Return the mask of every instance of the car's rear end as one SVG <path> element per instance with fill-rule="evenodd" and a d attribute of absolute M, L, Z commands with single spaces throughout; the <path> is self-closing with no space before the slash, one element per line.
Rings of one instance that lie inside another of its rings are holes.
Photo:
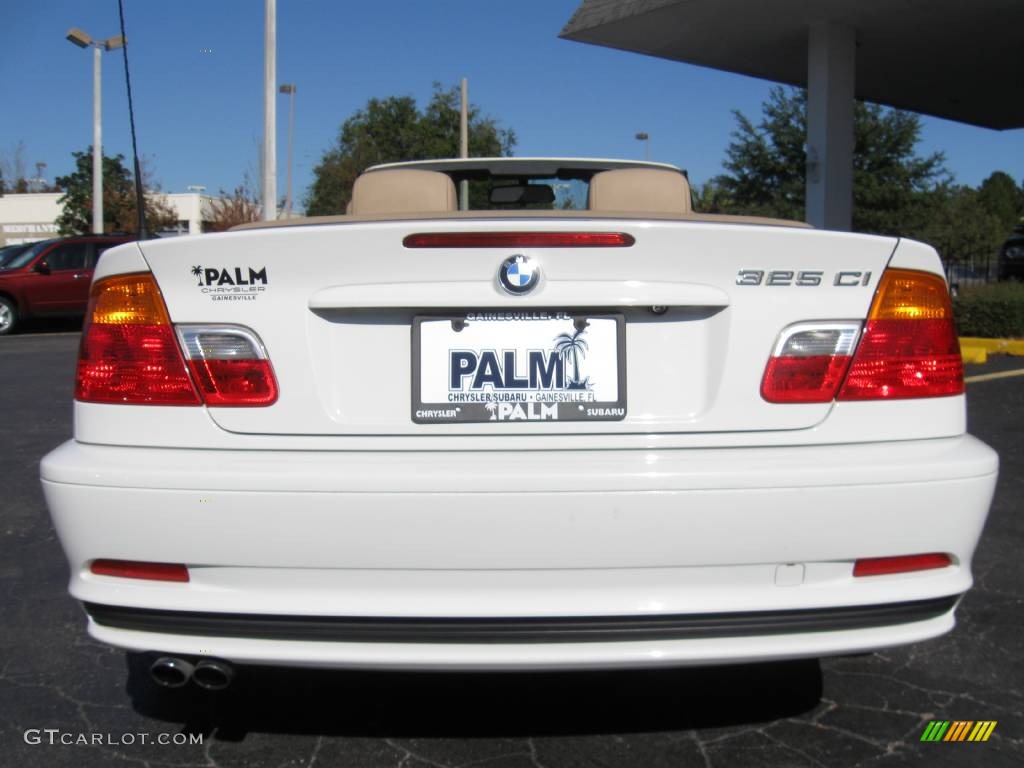
<path fill-rule="evenodd" d="M 931 638 L 952 628 L 954 605 L 971 584 L 970 563 L 993 492 L 997 463 L 994 452 L 966 434 L 962 368 L 940 263 L 933 250 L 912 241 L 669 216 L 646 217 L 597 210 L 585 215 L 369 216 L 328 224 L 263 229 L 120 247 L 99 264 L 78 372 L 74 438 L 42 462 L 43 488 L 71 566 L 71 593 L 85 604 L 93 637 L 126 648 L 255 663 L 390 668 L 568 668 L 711 663 L 848 653 Z"/>

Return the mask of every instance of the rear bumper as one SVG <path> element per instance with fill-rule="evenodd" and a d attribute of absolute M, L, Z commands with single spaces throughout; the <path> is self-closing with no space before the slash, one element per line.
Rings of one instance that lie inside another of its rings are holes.
<path fill-rule="evenodd" d="M 43 459 L 43 488 L 71 568 L 71 593 L 92 606 L 89 632 L 99 639 L 132 649 L 215 655 L 241 662 L 357 667 L 470 668 L 627 666 L 745 661 L 854 652 L 933 637 L 953 627 L 952 600 L 971 586 L 969 565 L 991 500 L 998 463 L 993 451 L 966 435 L 951 439 L 834 447 L 639 451 L 387 453 L 162 450 L 65 444 Z M 91 575 L 87 565 L 97 557 L 188 563 L 192 580 L 186 584 L 142 582 Z M 853 579 L 853 559 L 942 551 L 953 555 L 954 566 L 920 573 Z M 399 627 L 425 627 L 432 632 L 387 634 Z M 366 626 L 385 627 L 385 634 L 352 632 Z M 580 626 L 601 628 L 588 636 Z"/>

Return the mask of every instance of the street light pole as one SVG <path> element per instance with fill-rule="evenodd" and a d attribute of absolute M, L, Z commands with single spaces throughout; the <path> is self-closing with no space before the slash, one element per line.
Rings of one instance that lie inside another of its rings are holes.
<path fill-rule="evenodd" d="M 650 161 L 649 144 L 650 140 L 648 132 L 638 132 L 635 136 L 636 139 L 645 142 L 645 160 Z"/>
<path fill-rule="evenodd" d="M 294 115 L 296 86 L 293 84 L 282 84 L 279 88 L 279 93 L 290 95 L 289 112 L 288 145 L 287 164 L 287 186 L 285 207 L 286 217 L 290 218 L 292 211 L 292 178 L 293 156 Z"/>
<path fill-rule="evenodd" d="M 109 51 L 124 46 L 124 39 L 119 35 L 104 41 L 97 41 L 79 28 L 71 28 L 65 38 L 80 48 L 93 47 L 93 81 L 94 89 L 93 122 L 92 195 L 93 199 L 92 232 L 98 234 L 103 233 L 104 223 L 103 188 L 101 106 L 101 55 L 104 50 Z"/>
<path fill-rule="evenodd" d="M 101 50 L 99 46 L 93 46 L 94 64 L 94 94 L 93 117 L 93 212 L 92 231 L 96 234 L 103 234 L 104 224 L 102 152 L 101 99 Z"/>
<path fill-rule="evenodd" d="M 460 120 L 460 157 L 465 159 L 469 157 L 468 118 L 468 82 L 467 78 L 461 78 Z M 469 189 L 468 180 L 463 179 L 460 183 L 459 208 L 464 211 L 469 209 Z"/>
<path fill-rule="evenodd" d="M 265 114 L 263 157 L 263 220 L 270 221 L 277 219 L 276 182 L 276 15 L 276 0 L 265 0 L 265 57 L 264 80 Z"/>

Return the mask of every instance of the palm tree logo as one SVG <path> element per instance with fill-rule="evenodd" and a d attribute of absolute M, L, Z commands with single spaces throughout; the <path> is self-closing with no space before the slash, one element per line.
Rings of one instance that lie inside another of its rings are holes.
<path fill-rule="evenodd" d="M 489 420 L 496 420 L 495 412 L 497 407 L 497 403 L 493 401 L 488 401 L 484 407 L 490 414 Z"/>
<path fill-rule="evenodd" d="M 198 285 L 202 285 L 201 275 L 202 275 L 202 266 L 193 266 L 191 270 L 192 275 L 200 278 L 198 284 Z"/>
<path fill-rule="evenodd" d="M 565 332 L 558 335 L 554 340 L 554 352 L 567 362 L 571 357 L 573 368 L 573 378 L 567 383 L 566 388 L 571 390 L 578 389 L 590 389 L 589 376 L 581 381 L 579 367 L 579 358 L 585 357 L 588 347 L 586 340 L 582 338 L 586 325 L 571 334 Z"/>

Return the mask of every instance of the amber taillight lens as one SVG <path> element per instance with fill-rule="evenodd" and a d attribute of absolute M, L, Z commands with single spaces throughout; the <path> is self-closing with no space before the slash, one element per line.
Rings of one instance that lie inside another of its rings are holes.
<path fill-rule="evenodd" d="M 151 273 L 137 273 L 100 279 L 92 287 L 81 343 L 76 375 L 76 399 L 83 402 L 154 405 L 200 405 L 201 401 L 188 372 L 158 286 Z"/>

